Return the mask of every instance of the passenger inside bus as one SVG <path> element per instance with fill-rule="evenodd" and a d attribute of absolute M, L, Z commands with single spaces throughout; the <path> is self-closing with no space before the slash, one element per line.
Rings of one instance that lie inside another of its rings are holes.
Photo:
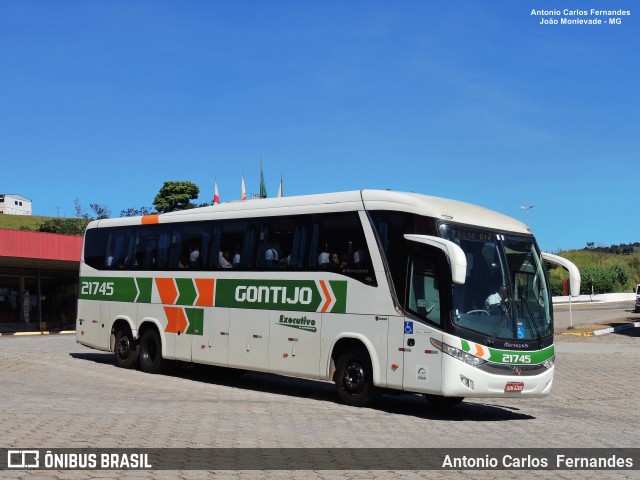
<path fill-rule="evenodd" d="M 272 248 L 268 248 L 265 252 L 265 264 L 267 268 L 276 268 L 278 265 L 278 261 L 279 259 L 277 250 L 275 248 L 271 247 Z"/>
<path fill-rule="evenodd" d="M 218 268 L 229 269 L 233 268 L 233 266 L 231 262 L 230 261 L 230 255 L 228 250 L 224 250 L 226 251 L 220 251 L 219 253 L 218 264 Z"/>

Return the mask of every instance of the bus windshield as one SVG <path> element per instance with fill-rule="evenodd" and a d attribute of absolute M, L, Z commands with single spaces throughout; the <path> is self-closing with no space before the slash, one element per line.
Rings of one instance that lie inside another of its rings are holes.
<path fill-rule="evenodd" d="M 442 230 L 443 236 L 458 244 L 465 253 L 467 260 L 467 273 L 464 285 L 455 285 L 453 291 L 453 325 L 488 337 L 488 345 L 493 344 L 496 340 L 507 341 L 539 341 L 553 334 L 553 323 L 550 292 L 539 252 L 533 237 L 501 234 L 446 225 Z"/>

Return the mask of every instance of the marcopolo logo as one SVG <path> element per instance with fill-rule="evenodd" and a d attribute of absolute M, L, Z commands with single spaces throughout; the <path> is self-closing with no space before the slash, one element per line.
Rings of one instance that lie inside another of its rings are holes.
<path fill-rule="evenodd" d="M 317 331 L 316 324 L 316 320 L 307 318 L 306 316 L 298 317 L 287 317 L 281 314 L 279 318 L 278 324 L 281 325 L 306 331 L 314 333 Z"/>

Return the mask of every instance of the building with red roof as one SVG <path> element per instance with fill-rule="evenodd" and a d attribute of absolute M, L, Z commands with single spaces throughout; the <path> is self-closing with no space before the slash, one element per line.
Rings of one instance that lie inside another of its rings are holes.
<path fill-rule="evenodd" d="M 78 286 L 78 276 L 83 237 L 28 231 L 0 229 L 0 332 L 9 332 L 31 330 L 54 330 L 69 327 L 73 328 L 75 321 Z"/>

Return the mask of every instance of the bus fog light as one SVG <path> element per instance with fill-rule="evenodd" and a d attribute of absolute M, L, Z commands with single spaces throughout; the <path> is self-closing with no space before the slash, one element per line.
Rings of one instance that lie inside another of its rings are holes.
<path fill-rule="evenodd" d="M 464 386 L 472 390 L 474 390 L 474 382 L 470 379 L 466 377 L 462 376 L 460 378 Z"/>

